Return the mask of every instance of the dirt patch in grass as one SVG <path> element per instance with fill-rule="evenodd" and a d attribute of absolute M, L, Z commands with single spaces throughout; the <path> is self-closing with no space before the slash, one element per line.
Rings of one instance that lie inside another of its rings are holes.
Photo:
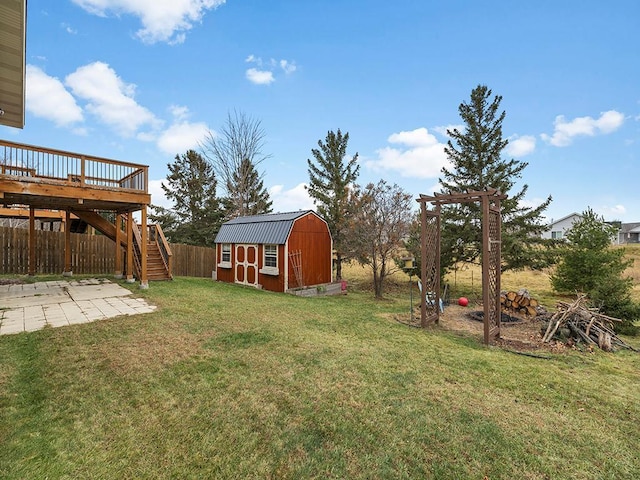
<path fill-rule="evenodd" d="M 205 353 L 202 344 L 204 340 L 202 336 L 184 332 L 176 332 L 169 335 L 141 331 L 130 338 L 120 343 L 115 347 L 112 343 L 103 343 L 96 346 L 96 350 L 113 371 L 121 375 L 135 374 L 139 372 L 163 368 L 189 358 Z"/>
<path fill-rule="evenodd" d="M 501 338 L 494 344 L 505 349 L 521 351 L 538 351 L 560 353 L 568 349 L 562 342 L 542 343 L 542 330 L 546 320 L 542 317 L 523 317 L 514 317 L 515 321 L 501 323 Z M 484 336 L 484 323 L 473 318 L 471 314 L 482 307 L 463 307 L 456 305 L 452 305 L 445 308 L 444 313 L 440 315 L 439 328 L 450 331 L 474 337 L 482 344 Z M 420 318 L 420 311 L 416 310 L 413 325 L 419 326 Z M 396 319 L 403 323 L 407 323 L 408 314 L 403 317 L 399 314 Z"/>

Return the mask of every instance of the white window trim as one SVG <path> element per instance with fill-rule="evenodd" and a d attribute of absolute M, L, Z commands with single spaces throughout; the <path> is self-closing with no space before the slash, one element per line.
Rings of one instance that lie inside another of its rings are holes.
<path fill-rule="evenodd" d="M 279 271 L 278 267 L 264 267 L 259 270 L 259 272 L 262 274 L 271 275 L 275 275 L 275 276 L 279 275 Z"/>
<path fill-rule="evenodd" d="M 263 256 L 262 261 L 263 267 L 259 271 L 260 273 L 268 275 L 279 275 L 279 268 L 277 267 L 278 263 L 278 246 L 270 244 L 263 246 Z M 276 265 L 275 267 L 271 266 L 264 266 L 266 263 L 266 246 L 271 246 L 275 247 L 275 253 Z"/>
<path fill-rule="evenodd" d="M 231 261 L 225 261 L 221 260 L 218 264 L 218 267 L 223 268 L 232 268 Z M 222 243 L 221 252 L 221 259 L 223 258 L 224 254 L 224 247 L 228 245 L 229 251 L 229 257 L 231 260 L 231 244 L 227 243 L 223 244 Z"/>

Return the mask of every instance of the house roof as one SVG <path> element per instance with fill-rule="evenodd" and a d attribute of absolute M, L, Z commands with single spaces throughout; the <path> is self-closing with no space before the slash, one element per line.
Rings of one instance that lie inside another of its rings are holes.
<path fill-rule="evenodd" d="M 0 125 L 4 125 L 23 129 L 25 112 L 25 74 L 26 0 L 9 0 L 1 2 L 0 7 L 0 111 Z"/>
<path fill-rule="evenodd" d="M 620 232 L 623 233 L 640 233 L 640 222 L 636 222 L 634 223 L 624 223 L 621 225 Z"/>
<path fill-rule="evenodd" d="M 224 223 L 221 227 L 215 239 L 215 243 L 240 243 L 263 244 L 285 244 L 293 226 L 295 220 L 310 213 L 316 215 L 312 210 L 306 210 L 293 212 L 269 214 L 251 216 L 239 217 Z"/>
<path fill-rule="evenodd" d="M 582 217 L 581 215 L 575 212 L 574 212 L 550 223 L 549 222 L 549 227 L 553 227 L 552 226 L 562 222 L 572 217 L 576 216 L 580 218 Z"/>

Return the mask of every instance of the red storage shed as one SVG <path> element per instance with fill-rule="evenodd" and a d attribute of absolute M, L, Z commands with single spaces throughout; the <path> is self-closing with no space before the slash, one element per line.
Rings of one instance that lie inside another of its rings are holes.
<path fill-rule="evenodd" d="M 285 292 L 291 289 L 328 283 L 332 282 L 332 239 L 327 222 L 312 210 L 270 214 L 241 217 L 225 222 L 216 237 L 216 279 L 220 281 L 243 284 L 278 292 Z"/>

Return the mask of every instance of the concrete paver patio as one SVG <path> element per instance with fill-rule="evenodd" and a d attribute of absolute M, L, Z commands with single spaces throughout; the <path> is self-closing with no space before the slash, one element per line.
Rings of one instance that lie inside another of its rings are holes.
<path fill-rule="evenodd" d="M 131 291 L 111 282 L 107 279 L 84 279 L 75 281 L 62 280 L 58 281 L 38 282 L 30 284 L 20 284 L 0 285 L 0 335 L 40 330 L 46 326 L 55 327 L 91 322 L 121 315 L 132 315 L 152 312 L 157 308 L 147 303 L 144 299 L 131 297 Z"/>

